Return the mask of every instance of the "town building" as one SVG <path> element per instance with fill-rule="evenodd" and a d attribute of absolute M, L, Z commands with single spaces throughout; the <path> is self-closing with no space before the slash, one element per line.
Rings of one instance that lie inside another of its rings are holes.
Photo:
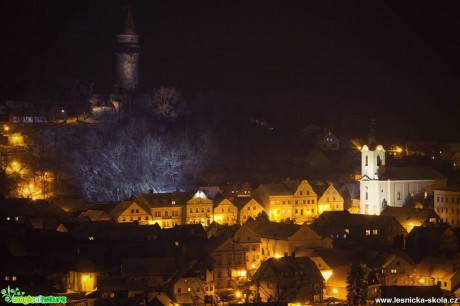
<path fill-rule="evenodd" d="M 343 210 L 343 199 L 333 185 L 325 186 L 315 186 L 310 184 L 307 180 L 297 181 L 292 181 L 288 180 L 284 182 L 276 184 L 262 184 L 254 190 L 254 195 L 257 200 L 262 203 L 269 216 L 270 220 L 277 222 L 286 222 L 293 221 L 299 224 L 306 222 L 312 222 L 322 211 L 335 210 Z M 321 207 L 318 202 L 321 200 Z M 317 190 L 320 194 L 314 191 Z"/>
<path fill-rule="evenodd" d="M 271 258 L 263 262 L 253 277 L 253 287 L 262 302 L 287 303 L 296 303 L 305 304 L 318 303 L 323 301 L 323 296 L 324 280 L 320 272 L 313 261 L 306 257 L 299 257 L 285 256 L 280 258 Z"/>
<path fill-rule="evenodd" d="M 205 192 L 198 190 L 191 199 L 187 201 L 186 206 L 186 224 L 200 223 L 204 226 L 209 226 L 214 220 L 213 214 L 214 212 L 214 202 L 206 196 Z"/>
<path fill-rule="evenodd" d="M 255 219 L 262 211 L 266 213 L 266 212 L 263 206 L 253 198 L 251 197 L 236 197 L 232 200 L 231 200 L 238 209 L 239 214 L 238 215 L 238 223 L 242 225 L 243 224 L 250 218 Z"/>
<path fill-rule="evenodd" d="M 238 207 L 233 204 L 229 199 L 224 199 L 220 201 L 219 201 L 216 207 L 215 206 L 213 210 L 214 212 L 213 217 L 214 221 L 220 224 L 232 225 L 238 223 Z"/>
<path fill-rule="evenodd" d="M 321 214 L 312 224 L 312 229 L 323 237 L 330 237 L 333 241 L 334 248 L 347 248 L 359 245 L 362 247 L 375 247 L 390 246 L 395 243 L 395 238 L 402 238 L 407 236 L 407 232 L 399 222 L 394 217 L 388 216 L 379 216 L 356 214 L 352 214 L 348 211 L 328 211 Z"/>
<path fill-rule="evenodd" d="M 148 224 L 154 224 L 156 223 L 163 228 L 170 228 L 175 226 L 184 224 L 185 207 L 184 202 L 184 194 L 178 193 L 145 193 L 140 195 L 133 201 L 145 207 L 149 207 L 149 211 L 151 218 Z"/>
<path fill-rule="evenodd" d="M 460 185 L 454 185 L 446 187 L 437 189 L 434 192 L 434 208 L 441 218 L 442 221 L 454 227 L 460 227 Z"/>
<path fill-rule="evenodd" d="M 433 209 L 427 208 L 401 207 L 391 207 L 387 206 L 381 213 L 382 216 L 393 216 L 405 229 L 409 234 L 415 226 L 435 226 L 441 224 L 441 219 L 437 213 Z"/>
<path fill-rule="evenodd" d="M 447 183 L 447 179 L 435 170 L 429 167 L 386 167 L 385 158 L 385 149 L 380 145 L 371 144 L 369 145 L 364 145 L 361 150 L 361 169 L 360 192 L 360 210 L 361 214 L 379 215 L 386 206 L 397 207 L 402 207 L 409 196 L 428 193 L 433 193 L 435 189 L 445 187 Z"/>

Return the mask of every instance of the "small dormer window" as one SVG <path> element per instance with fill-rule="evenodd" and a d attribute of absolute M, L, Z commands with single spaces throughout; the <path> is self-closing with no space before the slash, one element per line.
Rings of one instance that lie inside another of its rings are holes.
<path fill-rule="evenodd" d="M 174 201 L 173 199 L 171 203 L 173 204 L 171 205 L 173 205 L 177 204 L 176 203 L 175 199 Z"/>

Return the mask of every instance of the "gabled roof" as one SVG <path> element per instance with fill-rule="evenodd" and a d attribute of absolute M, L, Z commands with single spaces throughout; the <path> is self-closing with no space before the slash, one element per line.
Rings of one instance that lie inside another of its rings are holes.
<path fill-rule="evenodd" d="M 450 231 L 452 230 L 447 227 L 443 227 L 439 226 L 435 227 L 431 227 L 415 226 L 412 230 L 407 237 L 408 240 L 411 239 L 422 237 L 425 242 L 440 242 L 442 237 L 446 231 Z"/>
<path fill-rule="evenodd" d="M 262 184 L 258 187 L 261 187 L 265 189 L 269 195 L 291 195 L 292 193 L 292 189 L 291 189 L 284 183 L 278 183 L 276 184 Z"/>
<path fill-rule="evenodd" d="M 98 210 L 88 210 L 86 211 L 79 216 L 81 217 L 85 217 L 89 218 L 90 221 L 96 221 L 100 220 L 101 217 L 105 216 L 109 217 L 106 212 Z"/>
<path fill-rule="evenodd" d="M 124 276 L 139 276 L 143 275 L 147 276 L 152 275 L 158 275 L 169 276 L 176 272 L 176 257 L 157 257 L 153 258 L 122 258 L 122 271 Z"/>
<path fill-rule="evenodd" d="M 432 209 L 427 208 L 421 209 L 414 208 L 408 207 L 393 207 L 387 206 L 381 213 L 382 216 L 391 216 L 395 217 L 398 222 L 403 225 L 404 224 L 411 223 L 416 226 L 422 225 L 423 223 L 431 218 L 435 218 L 440 219 L 436 212 Z"/>
<path fill-rule="evenodd" d="M 258 237 L 274 239 L 279 239 L 286 240 L 300 229 L 301 226 L 296 224 L 281 223 L 275 222 L 263 222 L 255 220 L 252 220 L 247 222 L 242 226 L 246 226 L 252 230 Z"/>
<path fill-rule="evenodd" d="M 351 250 L 329 249 L 315 249 L 311 255 L 311 257 L 319 257 L 324 260 L 327 265 L 332 268 L 339 266 L 350 266 L 353 260 L 354 252 Z"/>
<path fill-rule="evenodd" d="M 88 208 L 86 203 L 81 199 L 50 199 L 49 202 L 54 205 L 62 209 L 67 212 L 71 212 L 80 211 L 86 210 Z"/>
<path fill-rule="evenodd" d="M 436 191 L 445 191 L 456 192 L 460 192 L 460 185 L 450 185 L 452 186 L 448 186 L 443 188 L 436 189 Z"/>
<path fill-rule="evenodd" d="M 232 199 L 231 202 L 240 210 L 248 203 L 252 200 L 253 200 L 259 204 L 260 205 L 261 205 L 258 201 L 251 197 L 236 197 Z"/>
<path fill-rule="evenodd" d="M 311 185 L 318 198 L 320 198 L 329 187 L 330 186 L 325 184 L 323 185 Z"/>
<path fill-rule="evenodd" d="M 442 257 L 428 256 L 423 258 L 421 262 L 416 266 L 415 273 L 418 275 L 428 276 L 433 278 L 450 279 L 455 272 L 457 266 L 455 265 L 456 263 L 454 260 Z"/>
<path fill-rule="evenodd" d="M 168 207 L 172 205 L 184 205 L 186 201 L 183 201 L 191 196 L 189 193 L 144 193 L 137 196 L 135 201 L 139 203 L 146 203 L 149 208 L 160 207 Z M 176 204 L 171 204 L 174 202 Z"/>
<path fill-rule="evenodd" d="M 386 179 L 395 180 L 443 180 L 448 179 L 437 171 L 430 167 L 385 167 L 385 173 L 379 174 L 379 180 L 388 180 Z"/>
<path fill-rule="evenodd" d="M 371 268 L 385 268 L 394 260 L 398 258 L 402 259 L 411 265 L 415 267 L 415 262 L 411 259 L 407 253 L 401 250 L 399 250 L 393 249 L 395 250 L 390 250 L 378 252 L 374 257 L 373 255 L 371 259 L 366 262 Z"/>
<path fill-rule="evenodd" d="M 303 271 L 302 278 L 306 280 L 315 282 L 324 281 L 324 279 L 314 262 L 310 258 L 306 257 L 298 257 L 287 256 L 279 258 L 270 258 L 264 261 L 256 272 L 254 278 L 255 279 L 263 279 L 267 277 L 270 278 L 270 275 L 266 272 L 272 271 L 274 275 L 281 276 L 290 276 L 294 278 L 299 278 L 298 273 Z"/>
<path fill-rule="evenodd" d="M 122 201 L 109 212 L 109 214 L 115 221 L 133 202 L 134 201 L 126 200 L 126 201 Z"/>
<path fill-rule="evenodd" d="M 344 211 L 327 211 L 322 213 L 312 224 L 312 228 L 318 232 L 322 234 L 323 230 L 326 230 L 330 227 L 345 227 L 354 228 L 358 227 L 367 228 L 371 227 L 374 228 L 377 226 L 382 229 L 388 228 L 392 222 L 398 222 L 393 216 L 372 215 L 356 214 L 352 214 L 346 210 Z"/>

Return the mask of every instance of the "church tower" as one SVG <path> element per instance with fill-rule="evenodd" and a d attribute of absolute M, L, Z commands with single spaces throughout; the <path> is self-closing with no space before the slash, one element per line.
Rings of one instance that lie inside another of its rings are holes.
<path fill-rule="evenodd" d="M 370 144 L 362 146 L 361 155 L 361 168 L 360 191 L 360 212 L 363 214 L 379 215 L 382 209 L 382 202 L 386 193 L 386 188 L 385 183 L 382 179 L 381 175 L 385 172 L 385 149 L 380 145 L 375 146 L 375 145 Z"/>
<path fill-rule="evenodd" d="M 115 92 L 121 94 L 127 94 L 136 93 L 138 89 L 139 75 L 139 62 L 140 46 L 138 42 L 139 37 L 136 33 L 136 29 L 134 23 L 132 15 L 130 1 L 124 1 L 124 17 L 120 33 L 116 35 L 116 46 L 115 50 L 116 62 L 116 73 Z"/>

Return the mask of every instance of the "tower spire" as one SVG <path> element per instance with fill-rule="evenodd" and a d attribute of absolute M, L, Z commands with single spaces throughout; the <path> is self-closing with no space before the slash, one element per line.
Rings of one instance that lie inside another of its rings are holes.
<path fill-rule="evenodd" d="M 370 119 L 369 130 L 368 141 L 368 145 L 373 146 L 374 146 L 377 144 L 376 135 L 376 125 L 377 123 L 375 118 L 371 118 L 373 119 Z"/>
<path fill-rule="evenodd" d="M 121 34 L 135 35 L 136 33 L 136 28 L 134 22 L 134 20 L 132 14 L 132 7 L 131 0 L 124 0 L 123 3 L 124 16 L 120 33 Z"/>
<path fill-rule="evenodd" d="M 138 89 L 139 75 L 139 62 L 140 46 L 138 40 L 139 37 L 136 33 L 136 29 L 132 15 L 131 6 L 131 0 L 123 0 L 123 6 L 124 14 L 120 33 L 116 35 L 116 46 L 115 50 L 116 60 L 116 71 L 115 92 L 123 94 L 129 94 L 136 93 Z"/>

